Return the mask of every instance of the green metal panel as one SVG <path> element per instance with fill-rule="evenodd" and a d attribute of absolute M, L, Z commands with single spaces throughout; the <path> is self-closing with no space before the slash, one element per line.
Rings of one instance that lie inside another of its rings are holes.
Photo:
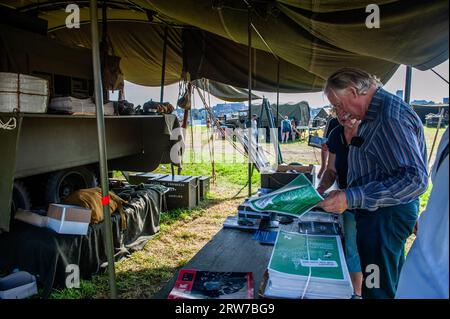
<path fill-rule="evenodd" d="M 15 178 L 21 178 L 72 167 L 90 164 L 98 162 L 98 146 L 95 117 L 87 117 L 44 115 L 28 115 L 24 117 L 17 154 L 17 164 L 15 172 Z M 105 117 L 106 135 L 108 154 L 108 160 L 119 159 L 120 168 L 131 170 L 134 167 L 143 169 L 147 171 L 152 170 L 160 163 L 162 154 L 168 150 L 169 136 L 164 133 L 165 118 L 161 116 L 124 116 L 122 117 Z M 110 169 L 118 169 L 114 164 Z M 125 168 L 129 164 L 131 168 Z"/>
<path fill-rule="evenodd" d="M 11 204 L 15 168 L 18 143 L 22 121 L 22 117 L 17 117 L 16 128 L 11 130 L 0 129 L 0 145 L 2 154 L 0 157 L 0 233 L 3 231 L 9 231 Z M 14 115 L 0 114 L 0 118 L 4 124 Z"/>
<path fill-rule="evenodd" d="M 0 129 L 0 145 L 2 152 L 0 159 L 0 231 L 9 231 L 11 199 L 14 179 L 22 178 L 78 166 L 98 163 L 98 145 L 95 116 L 75 116 L 40 114 L 21 114 L 17 121 L 17 127 L 13 130 L 6 130 Z M 170 163 L 169 152 L 172 144 L 165 116 L 106 116 L 105 122 L 108 162 L 109 169 L 136 171 L 152 171 L 161 163 Z M 3 123 L 12 116 L 7 114 L 0 114 Z"/>

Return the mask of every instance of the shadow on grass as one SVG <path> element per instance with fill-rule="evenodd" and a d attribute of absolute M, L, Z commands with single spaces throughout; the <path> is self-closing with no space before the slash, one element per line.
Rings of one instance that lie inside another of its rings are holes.
<path fill-rule="evenodd" d="M 179 267 L 173 267 L 165 266 L 135 271 L 116 272 L 116 281 L 118 298 L 125 299 L 149 299 L 166 285 L 176 271 L 184 265 L 179 265 Z M 96 276 L 89 280 L 81 280 L 79 288 L 68 288 L 60 290 L 54 290 L 50 296 L 50 299 L 104 299 L 109 298 L 109 289 L 107 272 Z"/>

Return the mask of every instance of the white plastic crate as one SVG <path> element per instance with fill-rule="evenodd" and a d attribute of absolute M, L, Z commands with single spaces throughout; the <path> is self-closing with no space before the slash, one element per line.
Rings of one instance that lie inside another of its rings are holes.
<path fill-rule="evenodd" d="M 8 113 L 16 111 L 27 113 L 46 113 L 48 104 L 49 89 L 47 80 L 32 76 L 22 74 L 12 73 L 0 72 L 0 113 Z"/>

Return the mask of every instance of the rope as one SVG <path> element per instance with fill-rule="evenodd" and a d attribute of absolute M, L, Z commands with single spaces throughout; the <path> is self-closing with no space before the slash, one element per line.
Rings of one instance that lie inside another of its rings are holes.
<path fill-rule="evenodd" d="M 17 125 L 17 121 L 16 118 L 12 117 L 5 123 L 0 119 L 0 129 L 7 130 L 12 130 L 16 129 Z"/>
<path fill-rule="evenodd" d="M 214 116 L 210 107 L 206 101 L 205 97 L 203 95 L 200 90 L 196 85 L 195 87 L 205 107 L 205 109 L 213 120 L 214 125 L 216 126 L 219 131 L 225 138 L 233 147 L 235 149 L 244 156 L 248 156 L 246 152 L 238 148 L 236 144 L 230 138 L 230 137 L 225 134 L 225 131 L 221 126 L 219 122 Z"/>
<path fill-rule="evenodd" d="M 433 69 L 429 69 L 434 73 L 445 82 L 448 84 L 449 84 L 449 81 L 446 79 L 441 75 Z"/>
<path fill-rule="evenodd" d="M 213 182 L 214 184 L 216 180 L 215 165 L 214 142 L 214 130 L 211 129 L 213 119 L 209 116 L 209 122 L 207 126 L 208 141 L 208 145 L 211 163 L 212 175 Z M 208 97 L 208 104 L 210 107 L 211 103 L 211 97 L 209 85 L 209 80 L 205 79 L 203 79 L 204 85 L 207 89 Z"/>

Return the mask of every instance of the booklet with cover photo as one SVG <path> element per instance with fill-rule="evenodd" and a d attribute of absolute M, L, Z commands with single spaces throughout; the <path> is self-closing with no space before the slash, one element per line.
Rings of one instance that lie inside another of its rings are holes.
<path fill-rule="evenodd" d="M 176 282 L 167 299 L 253 299 L 253 277 L 251 272 L 219 272 L 192 270 L 187 269 L 180 271 Z"/>
<path fill-rule="evenodd" d="M 316 190 L 308 179 L 304 174 L 300 174 L 299 176 L 288 184 L 281 188 L 266 195 L 256 198 L 250 198 L 247 203 L 253 210 L 283 214 L 299 217 L 307 212 L 317 205 L 323 198 Z"/>

